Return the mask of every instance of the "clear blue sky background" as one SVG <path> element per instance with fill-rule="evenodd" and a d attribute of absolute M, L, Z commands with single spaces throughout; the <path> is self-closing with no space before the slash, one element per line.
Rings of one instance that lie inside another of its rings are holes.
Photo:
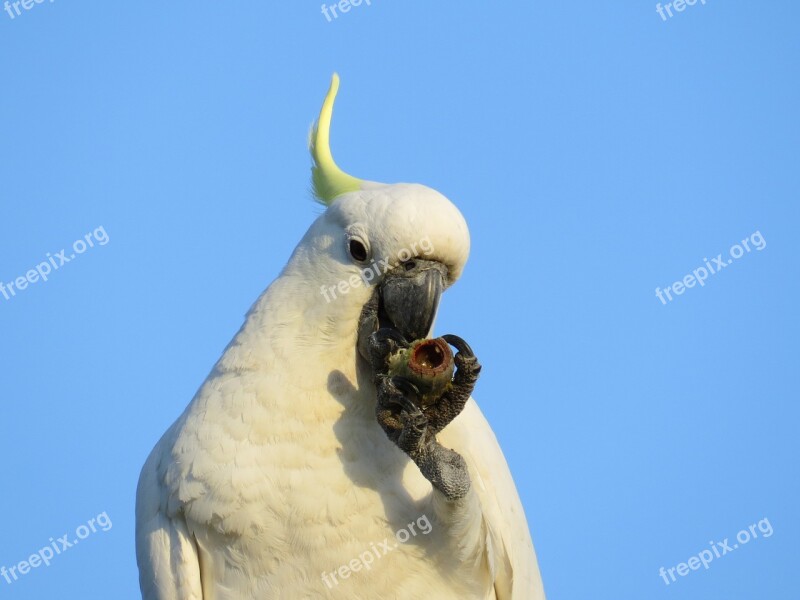
<path fill-rule="evenodd" d="M 475 393 L 504 447 L 527 512 L 550 599 L 796 599 L 800 532 L 798 453 L 798 133 L 800 44 L 798 3 L 706 0 L 662 22 L 652 2 L 433 3 L 421 0 L 373 0 L 328 23 L 316 2 L 56 2 L 39 4 L 14 19 L 0 11 L 0 281 L 8 283 L 101 225 L 110 238 L 0 305 L 0 482 L 0 565 L 11 566 L 105 510 L 114 524 L 10 585 L 0 578 L 0 598 L 138 598 L 134 546 L 134 491 L 140 467 L 157 438 L 182 411 L 263 288 L 273 279 L 320 208 L 310 201 L 306 135 L 335 69 L 343 79 L 332 132 L 335 156 L 344 168 L 365 179 L 428 183 L 453 199 L 470 223 L 474 250 L 462 279 L 444 298 L 437 331 L 459 333 L 474 346 L 486 368 Z M 674 566 L 765 517 L 775 530 L 667 586 L 657 569 Z M 758 230 L 767 243 L 664 305 L 654 295 Z"/>

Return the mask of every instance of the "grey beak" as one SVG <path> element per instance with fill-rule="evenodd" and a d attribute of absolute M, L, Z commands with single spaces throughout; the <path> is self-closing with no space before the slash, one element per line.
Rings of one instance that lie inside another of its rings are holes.
<path fill-rule="evenodd" d="M 427 336 L 433 324 L 444 287 L 447 271 L 440 262 L 413 259 L 399 265 L 387 273 L 381 285 L 381 306 L 385 316 L 396 330 L 410 342 Z"/>

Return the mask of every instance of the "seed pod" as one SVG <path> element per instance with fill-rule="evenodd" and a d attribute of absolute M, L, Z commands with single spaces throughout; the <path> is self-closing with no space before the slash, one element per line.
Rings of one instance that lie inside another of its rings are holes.
<path fill-rule="evenodd" d="M 455 368 L 453 354 L 448 343 L 441 338 L 416 340 L 407 348 L 402 349 L 389 358 L 389 375 L 403 377 L 415 385 L 420 391 L 420 402 L 423 407 L 427 407 L 435 403 L 446 390 L 452 380 Z"/>

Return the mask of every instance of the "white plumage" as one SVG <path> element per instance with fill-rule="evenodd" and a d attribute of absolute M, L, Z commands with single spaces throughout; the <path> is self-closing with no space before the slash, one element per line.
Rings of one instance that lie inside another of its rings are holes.
<path fill-rule="evenodd" d="M 472 482 L 470 493 L 459 501 L 449 501 L 420 474 L 415 464 L 387 438 L 375 419 L 376 392 L 367 366 L 356 350 L 357 321 L 373 289 L 362 284 L 326 302 L 320 286 L 335 286 L 362 271 L 348 256 L 344 235 L 354 227 L 369 238 L 373 257 L 394 257 L 427 236 L 434 251 L 427 257 L 447 265 L 452 282 L 459 277 L 469 252 L 469 236 L 465 220 L 451 202 L 434 190 L 414 184 L 385 185 L 365 182 L 356 190 L 339 195 L 309 229 L 280 275 L 255 303 L 242 327 L 188 407 L 157 444 L 143 468 L 137 494 L 137 555 L 143 599 L 150 600 L 213 600 L 335 598 L 374 600 L 399 598 L 537 600 L 545 598 L 524 512 L 504 457 L 489 426 L 474 401 L 438 436 L 442 444 L 459 452 L 467 462 Z M 395 544 L 394 533 L 425 515 L 432 527 L 374 559 L 370 567 L 331 578 L 330 574 L 387 540 Z M 482 360 L 491 369 L 491 356 Z"/>

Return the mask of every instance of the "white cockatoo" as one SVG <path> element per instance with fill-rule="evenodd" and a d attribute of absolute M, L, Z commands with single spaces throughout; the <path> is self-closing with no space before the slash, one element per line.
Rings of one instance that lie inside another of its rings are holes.
<path fill-rule="evenodd" d="M 329 129 L 339 78 L 335 75 L 310 139 L 314 192 L 326 207 L 299 243 L 282 272 L 253 305 L 243 325 L 185 411 L 160 439 L 143 467 L 137 491 L 136 542 L 141 591 L 145 600 L 390 599 L 453 599 L 544 600 L 543 587 L 524 511 L 506 462 L 489 424 L 469 395 L 480 368 L 468 345 L 454 335 L 444 337 L 457 348 L 455 376 L 442 402 L 423 413 L 412 400 L 416 388 L 379 372 L 381 357 L 408 341 L 430 335 L 442 291 L 459 278 L 469 254 L 469 233 L 462 215 L 449 200 L 429 187 L 413 184 L 388 185 L 360 180 L 340 171 L 330 153 Z"/>

